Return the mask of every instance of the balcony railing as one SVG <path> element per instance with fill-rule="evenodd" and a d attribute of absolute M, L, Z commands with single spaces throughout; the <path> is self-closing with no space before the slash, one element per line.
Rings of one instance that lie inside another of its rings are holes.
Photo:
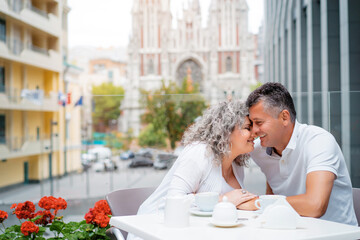
<path fill-rule="evenodd" d="M 7 0 L 7 3 L 9 7 L 9 9 L 17 13 L 20 13 L 24 8 L 25 7 L 35 13 L 43 17 L 49 19 L 48 14 L 47 12 L 36 7 L 29 1 L 30 2 L 27 2 L 26 6 L 23 5 L 22 0 Z"/>
<path fill-rule="evenodd" d="M 35 7 L 36 6 L 31 5 L 31 3 L 30 3 L 28 8 L 32 11 L 43 17 L 48 19 L 49 18 L 47 12 L 44 11 Z"/>
<path fill-rule="evenodd" d="M 26 139 L 25 138 L 15 137 L 12 138 L 0 137 L 0 144 L 6 145 L 9 150 L 9 151 L 14 152 L 19 151 L 24 143 Z"/>
<path fill-rule="evenodd" d="M 52 149 L 51 148 L 51 141 L 49 135 L 45 135 L 37 137 L 33 136 L 23 137 L 3 137 L 5 136 L 0 137 L 0 155 L 4 158 L 9 158 L 37 154 L 45 153 L 51 151 L 59 151 L 59 137 L 57 134 L 53 134 Z"/>
<path fill-rule="evenodd" d="M 48 50 L 40 47 L 34 46 L 36 45 L 29 44 L 29 49 L 30 49 L 35 52 L 46 55 L 47 56 L 49 56 L 49 54 Z"/>
<path fill-rule="evenodd" d="M 2 105 L 4 109 L 13 109 L 26 110 L 57 111 L 59 107 L 57 99 L 57 92 L 51 92 L 46 93 L 41 89 L 37 90 L 21 89 L 13 88 L 5 86 L 0 86 L 0 105 Z"/>
<path fill-rule="evenodd" d="M 4 42 L 10 52 L 11 53 L 18 56 L 19 55 L 23 52 L 25 44 L 24 43 L 21 39 L 14 37 L 10 37 L 2 35 L 0 35 L 0 41 Z M 49 53 L 47 49 L 37 46 L 34 45 L 30 42 L 29 41 L 26 45 L 26 49 L 28 49 L 34 52 L 39 53 L 44 55 L 49 56 Z"/>

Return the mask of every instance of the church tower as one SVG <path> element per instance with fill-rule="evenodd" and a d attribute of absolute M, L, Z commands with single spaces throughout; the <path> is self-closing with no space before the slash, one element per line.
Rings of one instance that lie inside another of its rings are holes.
<path fill-rule="evenodd" d="M 213 95 L 217 95 L 216 99 L 225 95 L 227 97 L 231 96 L 241 98 L 248 94 L 248 86 L 254 81 L 253 62 L 253 56 L 248 56 L 254 53 L 254 48 L 253 35 L 248 32 L 248 8 L 246 0 L 213 0 L 210 7 L 209 25 L 210 27 L 211 45 L 210 49 L 212 58 L 211 67 L 212 72 L 209 76 L 217 76 L 217 79 L 212 79 L 213 87 Z"/>
<path fill-rule="evenodd" d="M 169 67 L 167 50 L 168 40 L 168 34 L 171 30 L 171 26 L 172 18 L 170 8 L 170 0 L 134 0 L 132 12 L 132 35 L 130 36 L 128 50 L 128 75 L 129 81 L 125 88 L 125 96 L 122 107 L 123 113 L 122 130 L 127 131 L 132 130 L 135 136 L 139 135 L 140 117 L 140 107 L 139 103 L 140 97 L 140 89 L 148 90 L 158 88 L 161 84 L 161 80 L 169 80 Z"/>

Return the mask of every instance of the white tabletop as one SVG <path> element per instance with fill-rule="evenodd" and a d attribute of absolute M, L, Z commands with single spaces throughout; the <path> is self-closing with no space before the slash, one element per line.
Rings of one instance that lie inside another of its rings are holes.
<path fill-rule="evenodd" d="M 234 240 L 255 239 L 274 239 L 278 240 L 283 239 L 325 239 L 329 240 L 334 239 L 360 239 L 360 228 L 358 227 L 312 218 L 301 217 L 297 229 L 293 230 L 278 230 L 261 228 L 254 224 L 253 220 L 245 221 L 236 227 L 228 228 L 221 228 L 213 226 L 210 222 L 211 218 L 209 217 L 190 216 L 190 226 L 185 228 L 172 228 L 164 226 L 163 221 L 163 216 L 158 213 L 153 215 L 140 215 L 130 216 L 112 217 L 110 221 L 110 225 L 114 226 L 126 231 L 134 234 L 142 238 L 151 240 L 164 239 L 181 240 L 185 239 L 189 240 L 194 239 L 218 239 Z M 254 213 L 238 210 L 238 217 L 244 217 L 252 219 Z"/>

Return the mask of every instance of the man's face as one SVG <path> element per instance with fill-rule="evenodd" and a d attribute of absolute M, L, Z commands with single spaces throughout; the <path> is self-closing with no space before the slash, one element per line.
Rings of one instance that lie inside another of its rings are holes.
<path fill-rule="evenodd" d="M 284 128 L 280 117 L 275 117 L 274 114 L 270 115 L 263 107 L 263 101 L 261 101 L 249 108 L 249 115 L 250 119 L 253 123 L 252 132 L 255 136 L 260 137 L 262 147 L 276 147 L 281 143 L 281 139 L 283 135 Z"/>

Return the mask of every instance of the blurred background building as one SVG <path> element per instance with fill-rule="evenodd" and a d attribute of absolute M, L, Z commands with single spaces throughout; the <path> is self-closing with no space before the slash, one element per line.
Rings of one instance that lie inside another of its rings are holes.
<path fill-rule="evenodd" d="M 92 91 L 93 86 L 98 86 L 104 83 L 110 83 L 114 86 L 124 86 L 127 82 L 126 78 L 127 74 L 127 57 L 125 48 L 119 47 L 100 48 L 79 46 L 80 47 L 74 47 L 70 49 L 69 62 L 77 66 L 81 67 L 82 71 L 78 76 L 78 80 L 81 84 L 81 88 L 83 99 L 82 98 L 81 117 L 81 129 L 82 131 L 81 136 L 84 144 L 90 144 L 93 134 L 92 127 L 93 127 L 92 114 L 94 106 Z M 121 126 L 117 120 L 116 123 L 116 130 L 121 131 Z"/>
<path fill-rule="evenodd" d="M 67 15 L 69 11 L 66 0 L 49 0 L 45 1 L 29 0 L 14 0 L 10 1 L 0 0 L 0 157 L 0 188 L 31 182 L 38 182 L 44 179 L 51 179 L 55 176 L 61 176 L 71 171 L 76 171 L 81 168 L 80 155 L 81 144 L 80 139 L 80 117 L 79 110 L 71 106 L 71 95 L 77 98 L 81 96 L 76 79 L 79 69 L 67 63 Z"/>
<path fill-rule="evenodd" d="M 134 0 L 132 11 L 132 32 L 128 48 L 128 81 L 125 86 L 125 97 L 122 107 L 124 114 L 122 118 L 122 124 L 124 131 L 133 130 L 136 137 L 139 133 L 141 109 L 139 105 L 140 89 L 150 90 L 160 88 L 162 79 L 167 83 L 171 81 L 181 84 L 190 69 L 193 82 L 199 85 L 200 91 L 211 104 L 228 96 L 239 98 L 244 98 L 250 93 L 250 84 L 255 84 L 254 65 L 255 52 L 254 36 L 248 31 L 248 6 L 245 0 L 228 1 L 224 0 L 213 0 L 210 5 L 207 24 L 206 28 L 201 25 L 201 12 L 199 0 L 188 1 L 187 6 L 182 8 L 182 18 L 177 17 L 177 27 L 172 27 L 172 15 L 170 9 L 171 0 L 151 1 Z"/>
<path fill-rule="evenodd" d="M 318 0 L 314 1 L 292 0 L 279 1 L 275 0 L 266 0 L 265 5 L 265 37 L 264 52 L 265 82 L 280 82 L 288 88 L 294 97 L 298 118 L 301 122 L 318 125 L 330 131 L 335 137 L 343 151 L 352 180 L 353 186 L 360 187 L 360 138 L 359 134 L 360 110 L 358 106 L 360 99 L 360 16 L 360 1 L 346 0 Z"/>

